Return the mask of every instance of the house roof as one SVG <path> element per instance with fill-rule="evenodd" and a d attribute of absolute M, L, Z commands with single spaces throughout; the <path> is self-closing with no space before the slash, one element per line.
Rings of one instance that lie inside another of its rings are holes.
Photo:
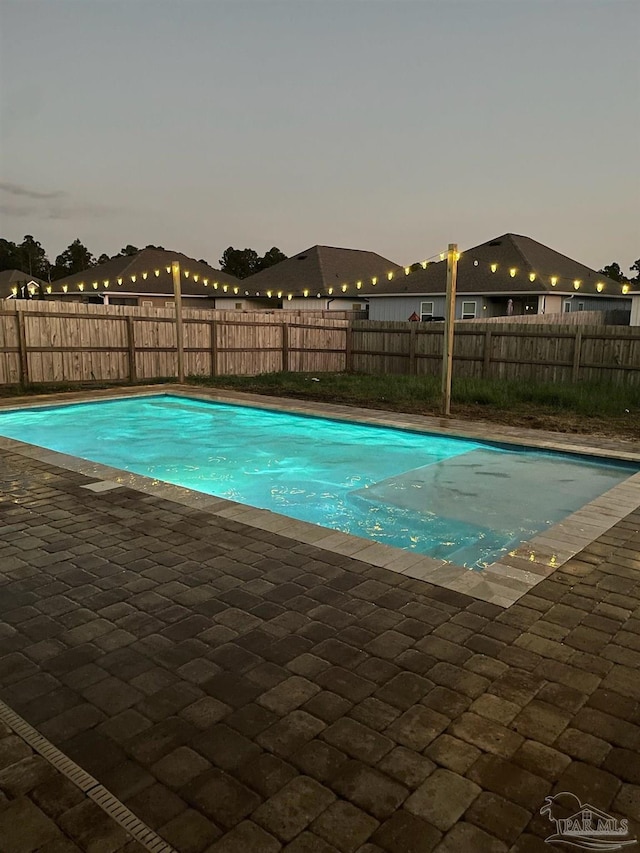
<path fill-rule="evenodd" d="M 265 296 L 267 291 L 295 296 L 304 296 L 304 292 L 308 290 L 308 295 L 339 296 L 353 297 L 362 295 L 357 288 L 357 281 L 364 283 L 374 277 L 386 276 L 388 271 L 397 271 L 401 269 L 398 264 L 373 252 L 362 250 L 316 245 L 247 278 L 242 283 L 241 290 L 251 296 Z M 346 292 L 342 292 L 342 285 L 350 282 Z"/>
<path fill-rule="evenodd" d="M 0 299 L 5 298 L 9 298 L 14 295 L 12 289 L 26 282 L 28 283 L 33 282 L 44 285 L 45 283 L 43 280 L 37 277 L 16 269 L 0 271 Z"/>
<path fill-rule="evenodd" d="M 457 294 L 538 294 L 549 293 L 623 296 L 622 284 L 528 237 L 508 233 L 462 252 L 458 262 Z M 445 294 L 447 261 L 441 260 L 414 271 L 389 280 L 385 278 L 374 286 L 369 281 L 363 291 L 368 296 L 412 294 Z"/>
<path fill-rule="evenodd" d="M 208 265 L 180 253 L 161 249 L 143 249 L 134 255 L 115 257 L 104 263 L 52 282 L 52 294 L 61 294 L 64 285 L 71 294 L 81 290 L 85 292 L 104 291 L 115 294 L 119 291 L 140 294 L 173 294 L 173 283 L 171 271 L 171 261 L 179 261 L 181 270 L 181 290 L 184 295 L 215 296 L 225 285 L 230 289 L 240 284 L 238 279 Z"/>

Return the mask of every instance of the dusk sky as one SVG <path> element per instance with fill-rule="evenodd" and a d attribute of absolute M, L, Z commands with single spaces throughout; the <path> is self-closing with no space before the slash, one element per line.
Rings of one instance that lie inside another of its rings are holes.
<path fill-rule="evenodd" d="M 371 250 L 404 264 L 430 256 L 456 241 L 462 249 L 510 231 L 531 237 L 596 269 L 616 259 L 625 271 L 640 255 L 640 3 L 636 0 L 317 0 L 227 0 L 0 0 L 1 236 L 19 242 L 27 232 L 41 241 L 52 261 L 77 236 L 96 255 L 117 253 L 124 244 L 157 244 L 217 264 L 226 246 L 253 247 L 261 254 L 275 244 L 289 256 L 316 243 Z"/>

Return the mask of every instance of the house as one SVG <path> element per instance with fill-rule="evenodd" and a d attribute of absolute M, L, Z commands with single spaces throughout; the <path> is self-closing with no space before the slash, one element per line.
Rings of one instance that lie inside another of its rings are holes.
<path fill-rule="evenodd" d="M 629 285 L 619 283 L 564 255 L 528 237 L 509 233 L 462 252 L 459 258 L 457 277 L 456 319 L 473 319 L 522 314 L 551 314 L 588 310 L 630 310 Z M 424 322 L 445 314 L 447 264 L 445 256 L 440 261 L 406 269 L 401 277 L 385 278 L 374 286 L 370 281 L 362 292 L 369 300 L 369 318 L 375 320 L 408 320 L 414 315 Z"/>
<path fill-rule="evenodd" d="M 48 283 L 43 280 L 16 269 L 6 270 L 0 272 L 0 299 L 25 298 L 39 298 L 40 294 L 44 292 Z"/>
<path fill-rule="evenodd" d="M 214 308 L 218 293 L 227 293 L 233 298 L 239 292 L 240 280 L 206 264 L 177 252 L 148 248 L 129 256 L 117 256 L 104 263 L 47 284 L 45 291 L 48 299 L 102 304 L 131 305 L 146 307 L 167 307 L 173 305 L 174 288 L 171 267 L 173 261 L 180 262 L 182 302 L 189 308 Z"/>
<path fill-rule="evenodd" d="M 247 278 L 241 283 L 240 295 L 244 296 L 241 307 L 262 307 L 304 310 L 337 310 L 341 311 L 366 310 L 368 301 L 364 295 L 365 285 L 372 280 L 385 278 L 389 272 L 396 273 L 402 269 L 398 264 L 373 252 L 361 250 L 316 245 Z M 216 307 L 223 307 L 224 300 L 235 305 L 236 299 L 232 294 L 217 293 Z"/>

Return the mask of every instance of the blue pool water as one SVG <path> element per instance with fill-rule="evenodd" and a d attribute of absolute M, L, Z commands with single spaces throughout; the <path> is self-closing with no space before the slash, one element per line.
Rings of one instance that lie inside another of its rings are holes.
<path fill-rule="evenodd" d="M 501 554 L 573 512 L 636 472 L 631 466 L 530 450 L 516 450 L 468 440 L 194 400 L 168 394 L 61 406 L 0 412 L 0 435 L 94 461 L 384 543 L 478 569 L 498 559 Z"/>

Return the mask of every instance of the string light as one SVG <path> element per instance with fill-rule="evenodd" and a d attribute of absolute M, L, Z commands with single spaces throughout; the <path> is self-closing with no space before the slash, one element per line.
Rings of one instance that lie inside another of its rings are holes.
<path fill-rule="evenodd" d="M 377 283 L 378 278 L 374 276 L 372 279 L 372 284 L 374 287 Z"/>
<path fill-rule="evenodd" d="M 579 289 L 581 285 L 581 281 L 577 279 L 573 282 L 574 289 L 577 290 Z"/>
<path fill-rule="evenodd" d="M 81 291 L 85 290 L 84 289 L 84 284 L 85 283 L 82 282 L 78 283 L 78 289 Z"/>
<path fill-rule="evenodd" d="M 534 282 L 536 278 L 536 274 L 535 272 L 531 272 L 529 275 L 529 280 L 532 282 Z"/>
<path fill-rule="evenodd" d="M 404 267 L 404 269 L 405 275 L 409 275 L 411 271 L 411 269 L 408 265 L 407 267 Z"/>
<path fill-rule="evenodd" d="M 158 269 L 157 268 L 154 272 L 155 276 L 158 277 L 159 277 L 160 273 L 160 270 Z"/>
<path fill-rule="evenodd" d="M 343 284 L 341 289 L 342 289 L 343 292 L 346 292 L 347 288 L 347 284 Z"/>
<path fill-rule="evenodd" d="M 92 285 L 94 289 L 97 289 L 98 285 L 98 284 L 99 283 L 95 282 L 94 281 Z"/>
<path fill-rule="evenodd" d="M 516 276 L 517 270 L 516 268 L 510 268 L 509 273 L 512 278 Z"/>
<path fill-rule="evenodd" d="M 282 291 L 278 291 L 277 293 L 277 297 L 280 299 L 281 299 L 283 295 Z"/>
<path fill-rule="evenodd" d="M 196 283 L 198 281 L 199 277 L 198 273 L 193 275 L 193 279 Z"/>
<path fill-rule="evenodd" d="M 329 287 L 328 290 L 328 294 L 331 295 L 333 294 L 333 287 Z"/>
<path fill-rule="evenodd" d="M 597 292 L 602 292 L 604 288 L 604 283 L 602 282 L 598 282 L 596 285 Z"/>
<path fill-rule="evenodd" d="M 427 268 L 429 262 L 425 260 L 426 261 L 422 261 L 421 264 L 422 268 L 425 269 Z"/>
<path fill-rule="evenodd" d="M 303 290 L 303 295 L 304 297 L 308 297 L 309 293 L 308 289 L 304 289 L 306 290 Z"/>
<path fill-rule="evenodd" d="M 171 267 L 169 266 L 166 267 L 166 272 L 169 273 L 171 273 Z"/>
<path fill-rule="evenodd" d="M 145 281 L 147 278 L 148 274 L 147 272 L 143 272 L 142 275 L 142 277 Z"/>
<path fill-rule="evenodd" d="M 555 287 L 557 283 L 558 279 L 556 276 L 552 276 L 551 279 L 551 285 Z"/>
<path fill-rule="evenodd" d="M 361 289 L 362 285 L 362 281 L 358 281 L 356 284 L 356 288 L 359 289 Z"/>
<path fill-rule="evenodd" d="M 184 274 L 185 278 L 188 278 L 189 276 L 189 272 L 188 270 L 184 270 Z"/>
<path fill-rule="evenodd" d="M 118 285 L 122 285 L 123 280 L 122 278 L 118 278 L 117 281 Z"/>
<path fill-rule="evenodd" d="M 233 293 L 237 295 L 239 291 L 239 289 L 237 286 L 233 288 Z"/>
<path fill-rule="evenodd" d="M 627 294 L 629 291 L 629 284 L 625 283 L 622 286 L 622 292 L 623 294 Z"/>
<path fill-rule="evenodd" d="M 68 290 L 68 285 L 64 284 L 62 287 L 64 293 L 66 293 Z"/>
<path fill-rule="evenodd" d="M 134 282 L 136 281 L 136 275 L 131 275 L 131 281 Z"/>
<path fill-rule="evenodd" d="M 290 301 L 292 300 L 292 295 L 290 292 L 287 296 L 287 300 Z"/>
<path fill-rule="evenodd" d="M 266 292 L 267 297 L 271 299 L 272 293 L 270 290 Z"/>
<path fill-rule="evenodd" d="M 496 263 L 492 263 L 490 267 L 492 273 L 495 273 L 497 270 L 498 266 Z"/>
<path fill-rule="evenodd" d="M 393 272 L 391 271 L 387 273 L 387 277 L 390 282 L 393 278 Z"/>
<path fill-rule="evenodd" d="M 46 288 L 46 291 L 49 295 L 52 291 L 52 286 L 50 285 L 49 284 Z"/>

